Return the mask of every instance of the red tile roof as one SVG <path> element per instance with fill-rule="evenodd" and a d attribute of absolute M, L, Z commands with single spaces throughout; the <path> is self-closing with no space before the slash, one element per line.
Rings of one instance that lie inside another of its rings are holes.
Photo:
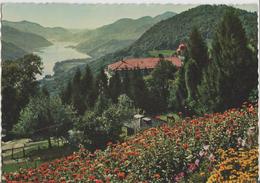
<path fill-rule="evenodd" d="M 122 61 L 119 61 L 112 64 L 108 65 L 108 69 L 113 70 L 127 70 L 144 69 L 154 69 L 160 60 L 160 58 L 155 58 L 152 57 L 148 58 L 133 58 Z M 177 67 L 181 67 L 182 65 L 182 61 L 177 57 L 168 57 L 164 59 L 170 61 Z"/>

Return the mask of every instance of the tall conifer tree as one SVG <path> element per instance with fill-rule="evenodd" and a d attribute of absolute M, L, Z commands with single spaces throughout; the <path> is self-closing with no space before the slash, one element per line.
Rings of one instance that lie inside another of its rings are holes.
<path fill-rule="evenodd" d="M 83 98 L 85 106 L 85 110 L 89 109 L 89 108 L 93 107 L 94 103 L 93 93 L 94 91 L 94 87 L 93 76 L 90 67 L 87 65 L 85 69 L 85 72 L 81 80 L 81 94 Z"/>
<path fill-rule="evenodd" d="M 200 89 L 202 93 L 206 94 L 205 89 L 214 86 L 215 89 L 207 92 L 206 98 L 211 98 L 212 102 L 212 106 L 209 106 L 213 111 L 218 110 L 224 110 L 231 107 L 235 107 L 240 106 L 243 101 L 247 100 L 249 94 L 252 89 L 256 87 L 257 83 L 257 60 L 253 56 L 252 52 L 248 47 L 248 43 L 246 37 L 245 32 L 242 26 L 241 22 L 238 17 L 233 11 L 228 11 L 224 16 L 218 27 L 212 43 L 212 56 L 213 62 L 208 70 L 208 78 L 205 77 L 201 89 Z"/>
<path fill-rule="evenodd" d="M 117 100 L 120 94 L 121 94 L 122 86 L 120 77 L 118 72 L 117 72 L 110 78 L 109 85 L 109 95 L 113 102 L 117 102 Z"/>

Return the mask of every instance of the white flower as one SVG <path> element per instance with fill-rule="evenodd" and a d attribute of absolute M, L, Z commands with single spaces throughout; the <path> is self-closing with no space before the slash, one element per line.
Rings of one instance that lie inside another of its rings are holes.
<path fill-rule="evenodd" d="M 237 140 L 238 146 L 241 146 L 243 141 L 243 140 L 240 136 Z"/>
<path fill-rule="evenodd" d="M 192 155 L 188 155 L 190 156 L 186 157 L 186 159 L 190 159 L 194 156 Z"/>
<path fill-rule="evenodd" d="M 253 136 L 255 133 L 255 127 L 249 127 L 247 131 L 247 135 L 249 136 Z"/>
<path fill-rule="evenodd" d="M 203 150 L 199 152 L 200 157 L 204 156 L 205 152 Z"/>
<path fill-rule="evenodd" d="M 211 153 L 209 157 L 210 162 L 211 161 L 214 161 L 215 160 L 215 156 Z"/>
<path fill-rule="evenodd" d="M 242 140 L 242 145 L 241 143 L 242 147 L 244 147 L 246 146 L 246 141 L 244 140 Z"/>
<path fill-rule="evenodd" d="M 205 145 L 204 144 L 203 149 L 207 151 L 209 149 L 210 145 Z"/>

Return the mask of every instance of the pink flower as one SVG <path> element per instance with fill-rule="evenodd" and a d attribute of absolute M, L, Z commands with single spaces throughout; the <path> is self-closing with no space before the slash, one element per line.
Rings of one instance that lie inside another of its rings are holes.
<path fill-rule="evenodd" d="M 200 160 L 198 159 L 195 160 L 195 165 L 198 166 L 199 166 Z"/>
<path fill-rule="evenodd" d="M 192 173 L 195 169 L 196 171 L 197 166 L 196 168 L 196 164 L 192 163 L 188 164 L 188 172 Z"/>
<path fill-rule="evenodd" d="M 181 173 L 178 173 L 174 179 L 177 183 L 178 182 L 184 177 L 184 172 L 179 172 Z"/>

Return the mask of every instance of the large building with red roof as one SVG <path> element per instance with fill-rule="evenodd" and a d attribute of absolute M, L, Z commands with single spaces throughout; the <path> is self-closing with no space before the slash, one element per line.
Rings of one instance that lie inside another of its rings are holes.
<path fill-rule="evenodd" d="M 118 71 L 118 72 L 122 74 L 131 71 L 136 71 L 140 72 L 144 75 L 146 75 L 150 73 L 156 66 L 161 60 L 161 58 L 147 57 L 149 58 L 130 58 L 126 60 L 119 61 L 112 64 L 108 65 L 107 69 L 107 73 L 110 75 L 113 73 Z M 175 56 L 171 56 L 173 57 L 168 57 L 164 59 L 168 61 L 169 61 L 177 67 L 181 67 L 183 63 L 182 63 L 181 59 Z"/>

